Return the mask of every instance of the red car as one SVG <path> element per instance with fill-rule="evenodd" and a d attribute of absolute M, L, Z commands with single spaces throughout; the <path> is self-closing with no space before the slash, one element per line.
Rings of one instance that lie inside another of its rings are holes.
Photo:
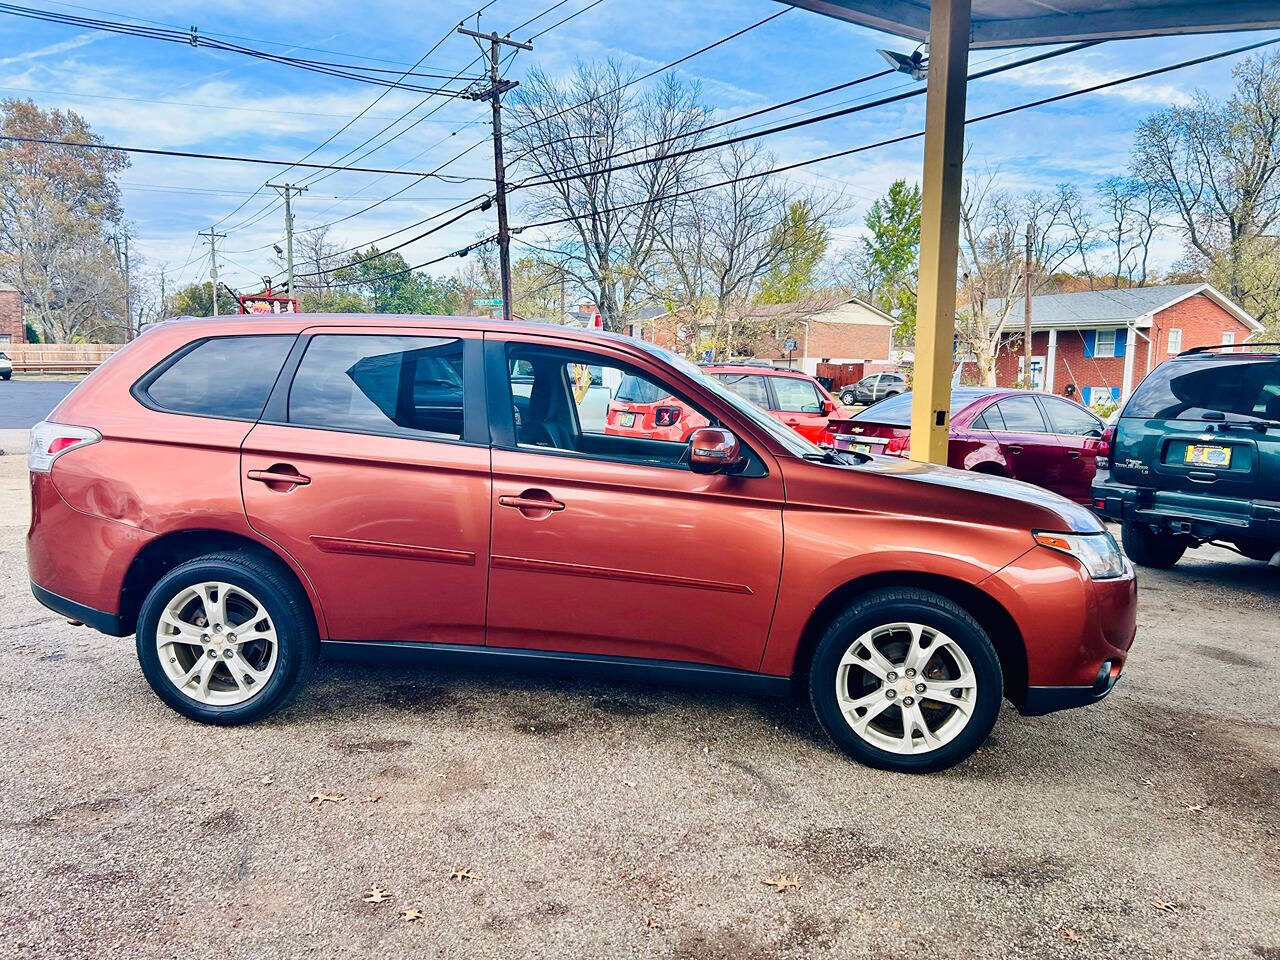
<path fill-rule="evenodd" d="M 814 378 L 800 371 L 746 364 L 705 365 L 704 372 L 717 378 L 729 389 L 767 411 L 775 418 L 812 442 L 829 446 L 833 440 L 827 425 L 830 418 L 848 416 L 852 412 L 843 406 Z"/>
<path fill-rule="evenodd" d="M 1097 458 L 1109 453 L 1102 439 L 1106 426 L 1102 419 L 1077 403 L 1050 394 L 1021 390 L 959 387 L 952 392 L 948 465 L 954 468 L 1007 477 L 1035 484 L 1089 506 Z M 850 418 L 831 422 L 835 448 L 861 452 L 908 456 L 912 396 L 910 392 L 885 399 Z"/>
<path fill-rule="evenodd" d="M 390 657 L 492 670 L 581 672 L 785 695 L 803 688 L 825 730 L 855 759 L 891 770 L 924 771 L 951 767 L 987 741 L 1005 697 L 1029 715 L 1095 703 L 1118 682 L 1136 631 L 1136 579 L 1114 540 L 1092 511 L 1033 487 L 924 464 L 821 450 L 687 361 L 631 338 L 554 326 L 451 317 L 282 314 L 163 322 L 113 355 L 33 429 L 28 457 L 32 511 L 26 554 L 33 593 L 45 606 L 113 637 L 132 635 L 143 675 L 161 700 L 188 718 L 217 726 L 251 722 L 282 708 L 303 688 L 320 654 Z M 709 422 L 680 441 L 607 433 L 607 408 L 628 376 L 647 385 L 621 391 L 640 403 L 667 398 Z M 81 694 L 88 710 L 119 692 L 88 683 Z M 215 754 L 241 741 L 212 729 L 201 734 Z M 163 719 L 145 712 L 138 723 L 163 728 Z M 113 656 L 124 645 L 98 641 Z"/>
<path fill-rule="evenodd" d="M 608 405 L 606 422 L 604 430 L 607 435 L 679 442 L 684 442 L 695 429 L 709 425 L 708 419 L 649 381 L 631 374 L 623 374 Z"/>

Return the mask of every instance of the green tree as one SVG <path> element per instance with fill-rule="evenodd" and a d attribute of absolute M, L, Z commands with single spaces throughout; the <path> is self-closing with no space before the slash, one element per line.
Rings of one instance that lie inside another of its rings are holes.
<path fill-rule="evenodd" d="M 185 287 L 168 296 L 165 311 L 165 316 L 183 316 L 204 317 L 213 316 L 213 283 L 209 281 Z M 224 287 L 220 286 L 218 292 L 218 304 L 220 315 L 239 314 L 240 306 L 238 300 Z"/>
<path fill-rule="evenodd" d="M 864 220 L 870 236 L 863 240 L 867 262 L 875 282 L 873 298 L 876 306 L 888 313 L 897 311 L 898 325 L 895 334 L 900 341 L 909 342 L 914 339 L 921 222 L 921 193 L 918 185 L 909 186 L 903 178 L 892 183 L 886 194 L 873 202 Z"/>
<path fill-rule="evenodd" d="M 764 304 L 785 304 L 796 303 L 813 293 L 817 286 L 816 273 L 830 242 L 829 229 L 807 200 L 790 202 L 781 223 L 774 228 L 781 252 L 778 260 L 763 277 L 758 302 Z"/>
<path fill-rule="evenodd" d="M 352 254 L 349 265 L 336 271 L 335 279 L 346 286 L 347 293 L 357 293 L 370 300 L 374 312 L 395 314 L 450 315 L 458 312 L 460 301 L 456 281 L 450 278 L 434 278 L 427 274 L 410 271 L 406 260 L 399 252 L 380 253 L 375 246 Z"/>

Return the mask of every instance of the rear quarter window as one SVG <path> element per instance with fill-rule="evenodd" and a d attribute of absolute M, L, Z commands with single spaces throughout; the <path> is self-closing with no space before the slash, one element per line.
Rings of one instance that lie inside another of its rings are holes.
<path fill-rule="evenodd" d="M 293 335 L 250 335 L 206 339 L 163 362 L 140 381 L 134 392 L 148 406 L 169 412 L 238 420 L 256 421 L 260 417 L 272 388 L 295 339 Z"/>

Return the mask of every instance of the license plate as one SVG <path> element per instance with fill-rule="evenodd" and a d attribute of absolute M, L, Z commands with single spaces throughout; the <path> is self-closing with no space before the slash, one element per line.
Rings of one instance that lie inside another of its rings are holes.
<path fill-rule="evenodd" d="M 1226 468 L 1230 466 L 1231 452 L 1230 447 L 1211 445 L 1192 445 L 1188 444 L 1184 456 L 1184 463 Z"/>
<path fill-rule="evenodd" d="M 628 428 L 633 427 L 636 414 L 628 412 L 619 412 L 619 422 L 620 426 Z"/>
<path fill-rule="evenodd" d="M 867 454 L 872 453 L 872 448 L 870 444 L 864 443 L 855 443 L 851 445 L 852 452 Z"/>

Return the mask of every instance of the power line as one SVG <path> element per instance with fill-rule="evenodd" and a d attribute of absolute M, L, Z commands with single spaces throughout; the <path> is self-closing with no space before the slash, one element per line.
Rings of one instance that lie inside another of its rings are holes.
<path fill-rule="evenodd" d="M 495 242 L 497 238 L 496 234 L 474 242 L 465 247 L 412 266 L 393 272 L 374 276 L 343 281 L 341 280 L 329 281 L 329 286 L 362 286 L 394 279 L 454 257 L 465 257 L 471 252 L 479 248 Z"/>
<path fill-rule="evenodd" d="M 913 89 L 803 119 L 793 120 L 752 132 L 744 132 L 721 140 L 698 144 L 652 157 L 594 168 L 589 172 L 595 176 L 662 161 L 674 159 L 843 117 L 925 94 L 928 86 L 919 86 Z M 1103 42 L 1094 40 L 1075 44 L 1037 54 L 971 74 L 966 79 L 966 83 L 1091 47 Z M 581 164 L 540 180 L 526 180 L 511 186 L 511 190 L 559 183 L 581 178 L 570 171 L 585 166 Z M 635 151 L 663 145 L 678 140 L 684 140 L 703 131 L 694 130 L 599 158 L 595 163 L 603 163 Z M 710 129 L 734 121 L 723 121 L 701 129 Z"/>
<path fill-rule="evenodd" d="M 964 120 L 966 125 L 977 123 L 1080 96 L 1128 83 L 1244 53 L 1280 43 L 1280 36 L 1253 43 L 1102 82 L 983 114 Z M 920 138 L 925 135 L 924 129 L 804 160 L 709 184 L 705 184 L 664 196 L 597 210 L 592 215 L 622 211 L 662 200 L 674 199 L 760 177 L 774 175 L 807 166 Z M 567 217 L 532 223 L 512 228 L 513 232 L 559 225 L 583 219 L 588 215 L 572 215 Z"/>
<path fill-rule="evenodd" d="M 548 27 L 533 35 L 529 39 L 529 43 L 533 40 L 537 39 L 582 14 L 597 6 L 605 0 L 594 0 L 586 6 L 572 13 Z M 560 6 L 558 2 L 555 6 Z M 533 21 L 526 21 L 528 23 Z"/>
<path fill-rule="evenodd" d="M 402 170 L 301 162 L 291 162 L 283 160 L 138 147 L 78 141 L 70 141 L 7 135 L 0 135 L 0 140 L 54 146 L 164 156 L 292 167 L 303 167 L 311 169 L 412 176 L 422 178 L 434 176 L 447 182 L 486 181 L 492 178 L 455 175 L 443 175 Z"/>

